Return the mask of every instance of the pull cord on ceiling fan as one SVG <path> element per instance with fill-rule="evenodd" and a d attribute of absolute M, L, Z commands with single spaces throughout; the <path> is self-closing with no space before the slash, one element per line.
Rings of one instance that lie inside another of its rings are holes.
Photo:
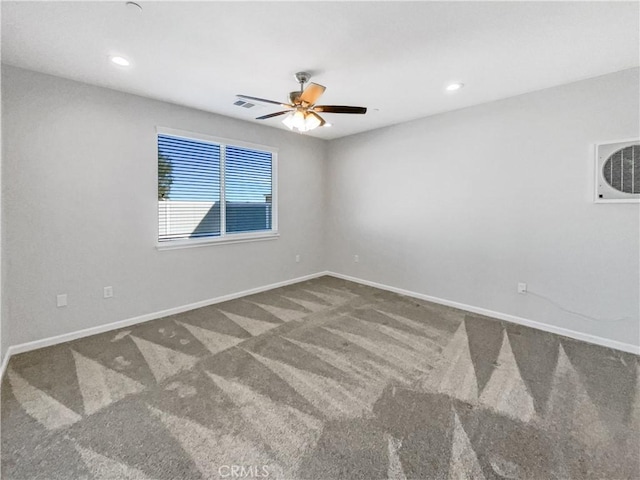
<path fill-rule="evenodd" d="M 275 104 L 287 109 L 285 110 L 255 118 L 258 120 L 262 120 L 286 114 L 288 114 L 282 122 L 290 129 L 302 132 L 310 131 L 327 123 L 319 114 L 319 112 L 349 114 L 365 114 L 367 110 L 366 107 L 343 106 L 337 105 L 316 105 L 317 100 L 324 92 L 326 88 L 323 86 L 315 83 L 311 83 L 304 89 L 304 84 L 310 81 L 311 75 L 306 72 L 299 72 L 294 75 L 300 86 L 300 90 L 291 92 L 290 91 L 289 98 L 290 103 L 283 103 L 251 96 L 237 94 L 237 97 L 263 103 Z"/>

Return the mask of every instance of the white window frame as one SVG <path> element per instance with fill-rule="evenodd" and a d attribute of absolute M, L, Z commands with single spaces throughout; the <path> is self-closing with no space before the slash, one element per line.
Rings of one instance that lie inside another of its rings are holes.
<path fill-rule="evenodd" d="M 278 149 L 273 147 L 199 133 L 158 126 L 156 130 L 155 140 L 156 148 L 156 160 L 158 156 L 158 135 L 168 135 L 188 139 L 199 140 L 216 144 L 220 146 L 220 180 L 221 184 L 220 193 L 221 210 L 220 221 L 221 232 L 219 236 L 193 239 L 182 239 L 159 242 L 159 228 L 156 232 L 156 249 L 161 250 L 167 250 L 225 244 L 258 241 L 273 240 L 279 238 L 278 223 L 278 193 L 277 189 L 278 167 Z M 268 152 L 272 154 L 271 192 L 272 198 L 272 229 L 267 231 L 240 233 L 226 233 L 225 187 L 224 181 L 225 169 L 225 152 L 226 146 L 234 146 Z M 158 209 L 156 205 L 156 224 L 158 228 Z M 157 184 L 158 171 L 156 165 L 156 182 Z"/>

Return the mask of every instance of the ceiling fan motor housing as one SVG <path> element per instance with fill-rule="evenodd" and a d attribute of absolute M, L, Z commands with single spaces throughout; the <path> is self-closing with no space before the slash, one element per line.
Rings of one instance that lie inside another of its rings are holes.
<path fill-rule="evenodd" d="M 296 105 L 300 103 L 300 99 L 301 93 L 300 91 L 293 91 L 289 93 L 289 99 L 290 103 Z"/>

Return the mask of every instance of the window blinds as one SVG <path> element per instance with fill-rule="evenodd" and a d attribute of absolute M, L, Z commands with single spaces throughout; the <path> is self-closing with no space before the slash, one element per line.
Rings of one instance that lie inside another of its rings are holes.
<path fill-rule="evenodd" d="M 181 137 L 158 134 L 158 195 L 159 241 L 222 236 L 236 233 L 272 230 L 273 221 L 272 196 L 272 172 L 273 154 L 269 152 Z"/>
<path fill-rule="evenodd" d="M 272 230 L 272 187 L 272 154 L 233 146 L 227 146 L 225 154 L 225 189 L 226 211 L 226 229 L 227 233 Z"/>

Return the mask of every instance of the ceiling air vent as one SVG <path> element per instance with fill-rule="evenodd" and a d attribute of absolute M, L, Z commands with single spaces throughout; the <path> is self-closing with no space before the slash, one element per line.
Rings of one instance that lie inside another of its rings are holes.
<path fill-rule="evenodd" d="M 640 202 L 640 140 L 626 140 L 628 141 L 609 142 L 596 145 L 595 203 L 623 203 Z"/>
<path fill-rule="evenodd" d="M 234 105 L 239 106 L 245 108 L 251 108 L 255 106 L 255 104 L 241 100 L 236 100 L 238 101 L 234 102 Z"/>

